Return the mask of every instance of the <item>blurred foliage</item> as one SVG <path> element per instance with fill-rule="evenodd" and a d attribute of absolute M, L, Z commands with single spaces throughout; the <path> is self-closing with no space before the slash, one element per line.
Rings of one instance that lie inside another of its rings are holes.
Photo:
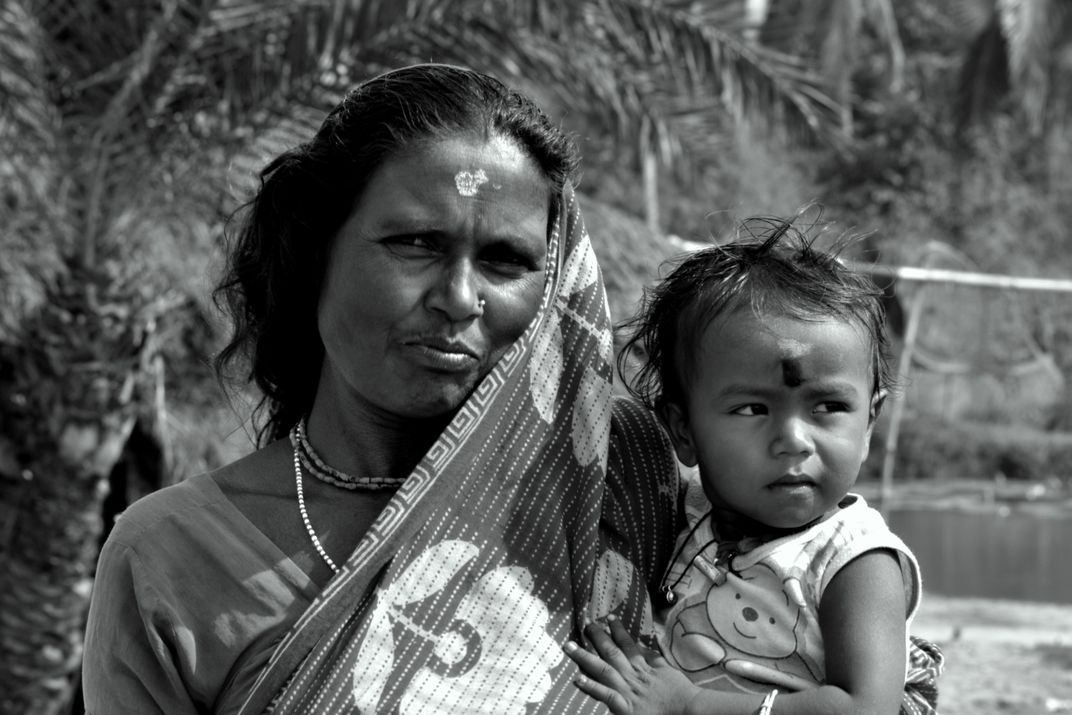
<path fill-rule="evenodd" d="M 691 240 L 716 241 L 731 236 L 735 220 L 752 214 L 790 215 L 807 202 L 821 202 L 827 219 L 843 230 L 865 235 L 855 246 L 860 258 L 892 264 L 919 265 L 927 243 L 940 240 L 969 258 L 959 269 L 1020 276 L 1062 278 L 1072 276 L 1072 201 L 1072 7 L 1069 3 L 968 0 L 946 3 L 900 0 L 894 6 L 904 61 L 901 85 L 891 83 L 889 41 L 873 28 L 863 26 L 852 71 L 853 105 L 852 141 L 847 150 L 796 143 L 747 127 L 718 135 L 715 159 L 689 180 L 664 170 L 660 187 L 666 231 Z M 960 291 L 941 311 L 942 322 L 929 330 L 956 334 L 960 353 L 988 382 L 987 402 L 969 409 L 988 418 L 985 431 L 976 423 L 932 432 L 929 421 L 908 411 L 905 445 L 898 453 L 898 474 L 933 477 L 957 474 L 987 477 L 1006 469 L 1013 475 L 1069 474 L 1069 451 L 1061 432 L 1072 430 L 1072 405 L 1052 381 L 1040 380 L 1035 395 L 1008 393 L 1024 387 L 1021 377 L 1001 377 L 1009 364 L 1028 359 L 1032 350 L 1042 350 L 1058 367 L 1067 385 L 1072 374 L 1072 293 Z M 599 175 L 597 194 L 624 208 L 641 204 L 640 186 L 635 177 L 607 172 Z M 1029 421 L 1059 432 L 1054 441 L 1018 423 L 1020 413 L 1043 403 Z M 882 459 L 873 456 L 868 469 L 877 469 Z M 881 455 L 880 433 L 873 455 Z M 1016 399 L 1001 402 L 1002 391 Z"/>
<path fill-rule="evenodd" d="M 161 345 L 166 357 L 166 392 L 177 432 L 183 432 L 178 413 L 222 404 L 207 362 L 224 335 L 208 299 L 226 218 L 266 157 L 308 135 L 327 106 L 354 80 L 395 64 L 430 58 L 479 66 L 531 91 L 577 135 L 586 155 L 582 194 L 634 217 L 644 200 L 639 158 L 652 151 L 660 159 L 657 188 L 663 232 L 699 242 L 729 236 L 737 219 L 756 214 L 786 215 L 813 201 L 825 206 L 825 218 L 846 230 L 869 235 L 857 249 L 882 262 L 913 263 L 926 241 L 943 240 L 971 257 L 981 271 L 1060 277 L 1072 273 L 1072 255 L 1064 249 L 1072 219 L 1072 139 L 1068 122 L 1069 10 L 1057 0 L 864 1 L 786 0 L 770 4 L 758 27 L 741 2 L 501 2 L 491 22 L 486 2 L 186 3 L 145 4 L 126 12 L 108 3 L 94 15 L 94 4 L 4 0 L 0 87 L 5 96 L 3 178 L 0 339 L 10 335 L 72 253 L 121 247 L 123 261 L 141 274 L 146 294 L 177 292 L 185 299 Z M 1024 298 L 1030 329 L 1068 375 L 1072 369 L 1072 300 L 1050 295 Z M 604 252 L 606 262 L 626 261 L 610 290 L 617 305 L 629 305 L 638 284 L 655 276 L 665 251 L 652 251 Z M 594 215 L 589 227 L 599 237 L 604 219 Z M 223 412 L 241 412 L 242 393 Z M 211 457 L 197 457 L 190 469 L 210 465 Z"/>
<path fill-rule="evenodd" d="M 995 477 L 1026 481 L 1048 481 L 1057 480 L 1066 485 L 1072 483 L 1072 435 L 984 422 L 951 422 L 934 418 L 914 418 L 902 423 L 896 461 L 896 472 L 898 480 L 959 479 L 986 479 Z M 861 480 L 878 481 L 880 474 L 881 459 L 868 459 L 861 476 Z M 881 438 L 877 438 L 872 446 L 872 454 L 881 454 Z"/>
<path fill-rule="evenodd" d="M 266 158 L 309 137 L 329 107 L 355 82 L 391 67 L 426 60 L 459 63 L 488 71 L 537 95 L 553 112 L 586 136 L 591 155 L 608 157 L 601 171 L 623 175 L 634 174 L 642 156 L 651 155 L 684 171 L 701 164 L 710 138 L 744 122 L 827 143 L 838 133 L 838 108 L 824 92 L 824 77 L 803 58 L 747 41 L 748 19 L 740 2 L 637 1 L 378 0 L 267 2 L 258 0 L 168 1 L 129 4 L 82 0 L 0 0 L 0 222 L 0 291 L 5 303 L 0 340 L 19 341 L 19 324 L 43 298 L 43 286 L 73 261 L 92 265 L 115 250 L 143 280 L 144 293 L 176 291 L 189 299 L 190 327 L 159 346 L 167 358 L 168 395 L 185 402 L 207 396 L 205 357 L 215 352 L 221 338 L 208 301 L 226 216 L 246 199 Z"/>

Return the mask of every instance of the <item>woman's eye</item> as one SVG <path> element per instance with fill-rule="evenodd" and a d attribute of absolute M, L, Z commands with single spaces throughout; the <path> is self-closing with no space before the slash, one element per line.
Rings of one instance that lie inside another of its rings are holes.
<path fill-rule="evenodd" d="M 517 274 L 526 273 L 540 268 L 531 257 L 514 250 L 506 248 L 499 248 L 484 252 L 481 257 L 482 261 L 497 271 L 510 274 Z"/>
<path fill-rule="evenodd" d="M 393 236 L 383 240 L 383 244 L 393 251 L 405 254 L 427 253 L 435 251 L 437 247 L 434 241 L 425 236 L 413 235 L 403 235 L 399 236 Z"/>
<path fill-rule="evenodd" d="M 758 403 L 751 403 L 749 404 L 741 405 L 732 410 L 733 414 L 736 414 L 744 416 L 757 416 L 767 414 L 767 410 L 766 406 Z"/>

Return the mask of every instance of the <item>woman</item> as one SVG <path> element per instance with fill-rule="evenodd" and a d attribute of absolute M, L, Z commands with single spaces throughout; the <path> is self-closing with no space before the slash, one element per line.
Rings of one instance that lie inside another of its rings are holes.
<path fill-rule="evenodd" d="M 602 283 L 572 192 L 577 150 L 531 102 L 482 74 L 443 65 L 419 65 L 387 73 L 358 87 L 332 112 L 311 142 L 279 157 L 266 168 L 220 289 L 235 322 L 235 336 L 218 361 L 224 369 L 248 357 L 250 375 L 264 394 L 261 449 L 227 467 L 156 493 L 132 506 L 118 522 L 102 552 L 87 632 L 84 680 L 88 713 L 301 712 L 582 712 L 598 708 L 573 686 L 561 644 L 580 638 L 585 623 L 614 612 L 636 637 L 651 635 L 650 591 L 671 554 L 677 474 L 668 444 L 648 413 L 628 402 L 612 401 L 611 335 Z"/>

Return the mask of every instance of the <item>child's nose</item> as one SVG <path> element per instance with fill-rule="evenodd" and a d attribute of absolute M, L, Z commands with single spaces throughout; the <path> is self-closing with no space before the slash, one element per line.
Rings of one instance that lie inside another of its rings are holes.
<path fill-rule="evenodd" d="M 800 418 L 791 416 L 784 419 L 780 422 L 778 431 L 774 440 L 773 447 L 777 455 L 787 455 L 806 454 L 812 452 L 812 443 L 807 421 Z"/>

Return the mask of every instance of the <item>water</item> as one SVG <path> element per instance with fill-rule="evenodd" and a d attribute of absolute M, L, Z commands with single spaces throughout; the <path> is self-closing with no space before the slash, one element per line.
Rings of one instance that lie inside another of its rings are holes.
<path fill-rule="evenodd" d="M 887 517 L 892 528 L 916 554 L 923 574 L 925 591 L 950 596 L 996 598 L 1072 604 L 1072 514 L 1065 512 L 1041 515 L 1000 508 L 961 511 L 903 507 L 891 510 Z"/>

